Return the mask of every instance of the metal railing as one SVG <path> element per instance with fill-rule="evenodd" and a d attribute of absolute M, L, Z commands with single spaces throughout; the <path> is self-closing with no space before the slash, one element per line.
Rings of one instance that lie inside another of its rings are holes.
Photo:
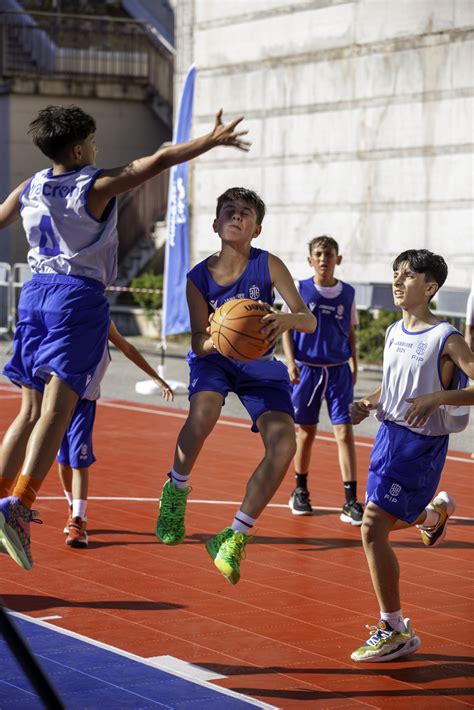
<path fill-rule="evenodd" d="M 99 81 L 111 80 L 126 83 L 131 81 L 143 84 L 171 106 L 173 98 L 173 51 L 167 43 L 162 42 L 148 23 L 127 19 L 47 13 L 25 13 L 3 12 L 0 16 L 0 75 L 3 79 L 25 77 L 40 77 L 66 79 L 85 79 Z"/>

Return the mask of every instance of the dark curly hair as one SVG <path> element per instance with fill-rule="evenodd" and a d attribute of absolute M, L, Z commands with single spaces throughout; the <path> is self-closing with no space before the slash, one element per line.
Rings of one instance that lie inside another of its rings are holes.
<path fill-rule="evenodd" d="M 73 146 L 83 141 L 96 130 L 96 124 L 94 119 L 77 106 L 73 105 L 67 107 L 50 105 L 40 111 L 37 117 L 30 124 L 28 133 L 32 135 L 34 144 L 49 158 L 54 161 L 58 161 L 65 157 L 68 150 Z"/>
<path fill-rule="evenodd" d="M 218 217 L 224 203 L 228 201 L 232 201 L 237 200 L 249 204 L 255 209 L 257 217 L 257 224 L 262 224 L 265 214 L 265 204 L 258 194 L 250 189 L 239 187 L 234 187 L 228 189 L 217 198 L 216 217 Z"/>

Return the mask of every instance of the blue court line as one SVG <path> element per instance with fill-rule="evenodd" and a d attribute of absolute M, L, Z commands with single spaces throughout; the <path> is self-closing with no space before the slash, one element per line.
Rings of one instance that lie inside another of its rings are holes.
<path fill-rule="evenodd" d="M 270 708 L 273 706 L 243 696 L 226 689 L 220 689 L 204 681 L 195 682 L 154 667 L 147 660 L 46 623 L 12 612 L 13 622 L 26 641 L 68 710 L 93 710 L 113 707 L 122 710 L 240 710 L 253 707 Z M 0 636 L 0 710 L 41 710 L 44 706 L 8 647 L 4 639 Z"/>

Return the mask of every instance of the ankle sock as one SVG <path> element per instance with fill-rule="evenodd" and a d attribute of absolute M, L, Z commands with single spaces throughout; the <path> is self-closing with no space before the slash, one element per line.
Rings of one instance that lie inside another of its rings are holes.
<path fill-rule="evenodd" d="M 406 628 L 401 608 L 400 610 L 393 612 L 380 612 L 380 618 L 385 621 L 389 623 L 392 628 L 397 631 L 402 632 L 406 631 Z"/>
<path fill-rule="evenodd" d="M 82 519 L 86 519 L 87 500 L 74 499 L 72 503 L 72 518 L 79 517 Z"/>
<path fill-rule="evenodd" d="M 426 516 L 425 520 L 422 524 L 422 527 L 431 527 L 435 526 L 438 522 L 440 518 L 440 514 L 430 507 L 425 508 Z"/>
<path fill-rule="evenodd" d="M 0 478 L 0 498 L 4 498 L 9 496 L 12 487 L 14 482 L 13 480 L 1 477 Z"/>
<path fill-rule="evenodd" d="M 37 480 L 32 477 L 22 473 L 19 477 L 12 494 L 15 497 L 19 498 L 22 504 L 28 508 L 31 508 L 35 500 L 42 482 Z"/>
<path fill-rule="evenodd" d="M 184 474 L 176 472 L 172 467 L 170 475 L 171 480 L 175 486 L 181 489 L 184 489 L 188 487 L 188 480 L 191 474 Z"/>
<path fill-rule="evenodd" d="M 241 532 L 247 534 L 251 534 L 254 525 L 257 520 L 244 513 L 240 510 L 237 512 L 231 525 L 232 530 L 236 532 Z"/>
<path fill-rule="evenodd" d="M 306 490 L 307 490 L 307 485 L 308 473 L 295 473 L 296 484 L 296 488 L 302 488 Z"/>
<path fill-rule="evenodd" d="M 343 483 L 344 490 L 346 502 L 349 504 L 355 502 L 357 499 L 357 481 L 355 480 L 353 481 L 347 481 Z"/>

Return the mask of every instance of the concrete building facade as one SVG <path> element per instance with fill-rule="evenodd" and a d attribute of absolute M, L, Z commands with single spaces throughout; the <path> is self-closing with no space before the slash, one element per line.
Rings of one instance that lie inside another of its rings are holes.
<path fill-rule="evenodd" d="M 341 278 L 361 282 L 390 282 L 392 258 L 406 248 L 426 248 L 444 255 L 450 268 L 447 285 L 470 288 L 474 260 L 473 237 L 473 73 L 474 3 L 470 0 L 279 0 L 176 0 L 177 83 L 181 81 L 187 64 L 194 60 L 198 68 L 194 114 L 194 135 L 200 134 L 212 125 L 215 111 L 223 106 L 226 120 L 244 114 L 252 146 L 249 155 L 222 148 L 203 156 L 192 165 L 192 263 L 217 249 L 218 242 L 211 229 L 216 197 L 229 186 L 242 185 L 258 191 L 269 209 L 257 245 L 277 253 L 297 278 L 307 274 L 306 255 L 308 241 L 317 234 L 330 234 L 339 241 L 344 259 L 339 272 Z"/>

